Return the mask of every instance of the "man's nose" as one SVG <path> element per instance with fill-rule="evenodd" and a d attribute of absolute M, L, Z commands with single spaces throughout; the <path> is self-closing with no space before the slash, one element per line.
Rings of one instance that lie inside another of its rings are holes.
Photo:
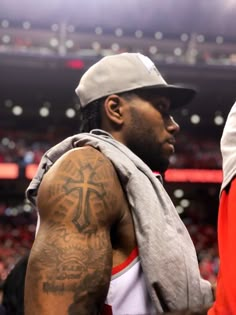
<path fill-rule="evenodd" d="M 175 134 L 179 132 L 180 131 L 180 127 L 178 123 L 176 122 L 172 116 L 170 116 L 170 117 L 167 128 L 170 133 Z"/>

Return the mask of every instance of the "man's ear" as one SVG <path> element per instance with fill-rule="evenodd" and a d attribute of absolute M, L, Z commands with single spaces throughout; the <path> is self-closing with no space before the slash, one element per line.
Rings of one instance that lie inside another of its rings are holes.
<path fill-rule="evenodd" d="M 107 117 L 110 122 L 117 125 L 121 126 L 123 123 L 123 118 L 124 120 L 123 113 L 123 99 L 117 95 L 114 94 L 107 97 L 104 102 L 104 110 Z"/>

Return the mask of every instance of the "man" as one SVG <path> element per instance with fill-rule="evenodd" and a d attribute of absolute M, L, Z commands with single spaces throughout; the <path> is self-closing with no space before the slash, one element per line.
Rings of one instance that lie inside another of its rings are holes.
<path fill-rule="evenodd" d="M 235 284 L 236 277 L 236 273 L 235 269 L 236 261 L 235 247 L 236 233 L 235 225 L 236 219 L 236 142 L 236 102 L 232 108 L 228 116 L 221 139 L 221 149 L 223 161 L 223 181 L 221 187 L 218 221 L 218 235 L 220 264 L 220 270 L 218 276 L 216 295 L 216 301 L 208 313 L 208 315 L 232 315 L 236 314 L 236 282 Z"/>
<path fill-rule="evenodd" d="M 168 85 L 149 58 L 138 53 L 124 53 L 117 55 L 105 57 L 89 69 L 82 77 L 76 91 L 81 103 L 83 119 L 82 131 L 92 131 L 69 137 L 48 151 L 42 159 L 36 176 L 31 183 L 26 194 L 32 202 L 36 202 L 39 213 L 39 227 L 30 257 L 26 279 L 25 302 L 26 315 L 75 314 L 156 314 L 174 310 L 193 309 L 209 305 L 212 301 L 211 285 L 200 277 L 195 249 L 187 231 L 162 185 L 161 176 L 155 177 L 152 170 L 164 173 L 168 166 L 170 156 L 174 153 L 175 135 L 180 129 L 170 114 L 170 109 L 186 104 L 193 98 L 195 92 L 190 89 Z"/>

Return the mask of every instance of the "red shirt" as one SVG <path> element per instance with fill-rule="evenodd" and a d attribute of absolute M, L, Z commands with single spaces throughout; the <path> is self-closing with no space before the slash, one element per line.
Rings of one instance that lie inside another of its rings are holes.
<path fill-rule="evenodd" d="M 220 264 L 220 268 L 218 276 L 216 294 L 216 300 L 211 308 L 208 312 L 208 315 L 236 315 L 236 176 L 232 181 L 229 191 L 224 190 L 221 195 L 220 199 L 218 219 L 218 240 L 219 248 Z"/>

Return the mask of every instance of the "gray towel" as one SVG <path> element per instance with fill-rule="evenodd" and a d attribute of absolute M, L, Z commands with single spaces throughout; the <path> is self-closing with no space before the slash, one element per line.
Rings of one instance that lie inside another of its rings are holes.
<path fill-rule="evenodd" d="M 116 141 L 108 134 L 100 130 L 93 130 L 90 134 L 86 133 L 75 135 L 66 139 L 46 152 L 39 166 L 37 174 L 30 184 L 27 190 L 27 196 L 35 205 L 35 199 L 37 195 L 37 191 L 44 174 L 61 155 L 73 148 L 89 145 L 99 150 L 107 157 L 111 160 L 119 176 L 122 185 L 126 193 L 133 217 L 141 262 L 149 292 L 158 313 L 171 310 L 194 309 L 212 303 L 212 293 L 210 283 L 204 280 L 200 277 L 198 263 L 194 246 L 186 228 L 179 216 L 172 202 L 164 188 L 160 179 L 156 178 L 150 168 L 124 145 Z"/>

